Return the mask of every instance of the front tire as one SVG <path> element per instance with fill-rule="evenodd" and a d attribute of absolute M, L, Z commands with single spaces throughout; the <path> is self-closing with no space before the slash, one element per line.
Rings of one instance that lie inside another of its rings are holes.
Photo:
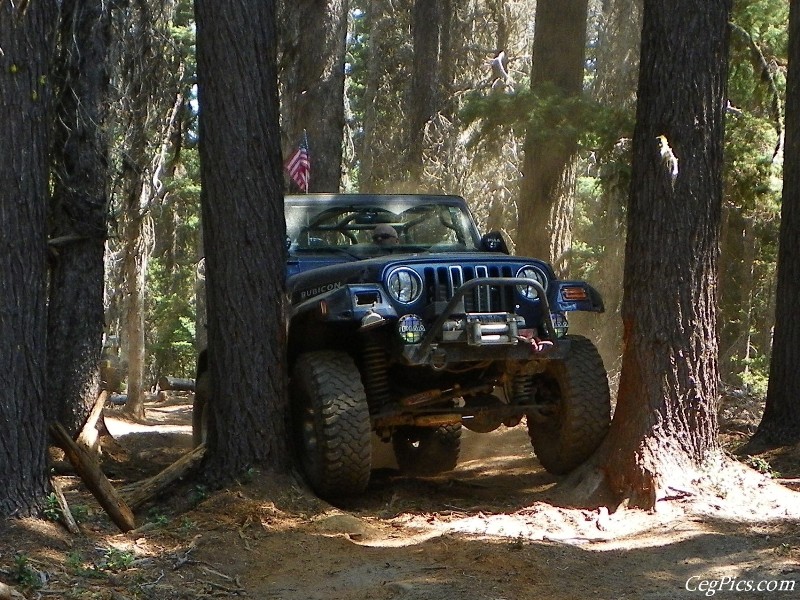
<path fill-rule="evenodd" d="M 536 455 L 542 465 L 548 472 L 558 475 L 566 474 L 587 460 L 599 446 L 607 434 L 611 419 L 610 393 L 606 371 L 598 351 L 591 341 L 581 336 L 569 336 L 570 348 L 566 358 L 552 363 L 543 374 L 536 377 L 536 401 L 545 407 L 545 412 L 527 415 L 527 425 L 530 439 Z"/>
<path fill-rule="evenodd" d="M 366 396 L 358 369 L 348 354 L 332 351 L 318 351 L 300 355 L 294 367 L 291 384 L 293 427 L 299 459 L 307 480 L 316 494 L 325 499 L 333 499 L 360 494 L 365 490 L 369 482 L 371 467 L 371 426 Z"/>
<path fill-rule="evenodd" d="M 459 423 L 434 427 L 405 426 L 397 428 L 392 435 L 392 442 L 398 467 L 403 474 L 415 476 L 430 476 L 453 470 L 457 465 L 460 449 L 462 425 Z"/>

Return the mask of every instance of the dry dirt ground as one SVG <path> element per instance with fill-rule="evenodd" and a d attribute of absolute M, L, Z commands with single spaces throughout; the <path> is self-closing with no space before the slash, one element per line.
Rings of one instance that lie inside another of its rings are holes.
<path fill-rule="evenodd" d="M 58 475 L 72 510 L 80 519 L 81 535 L 71 535 L 55 521 L 28 519 L 0 524 L 0 579 L 27 597 L 92 600 L 234 598 L 301 600 L 490 600 L 731 598 L 800 598 L 800 494 L 773 480 L 800 478 L 800 447 L 786 448 L 741 459 L 756 468 L 720 470 L 718 493 L 703 497 L 687 496 L 661 502 L 654 513 L 623 509 L 613 512 L 559 507 L 550 497 L 556 479 L 544 472 L 532 455 L 524 427 L 465 437 L 461 463 L 454 472 L 435 478 L 405 479 L 391 469 L 378 470 L 366 495 L 338 508 L 318 500 L 293 478 L 279 481 L 256 471 L 228 489 L 211 492 L 193 481 L 176 486 L 163 498 L 137 512 L 137 530 L 120 534 L 74 474 Z M 190 448 L 191 404 L 187 397 L 148 404 L 146 424 L 126 422 L 116 409 L 106 409 L 107 425 L 127 455 L 105 459 L 104 470 L 117 486 L 153 475 Z M 727 400 L 721 418 L 723 443 L 732 453 L 745 442 L 760 414 L 758 403 L 743 396 Z"/>

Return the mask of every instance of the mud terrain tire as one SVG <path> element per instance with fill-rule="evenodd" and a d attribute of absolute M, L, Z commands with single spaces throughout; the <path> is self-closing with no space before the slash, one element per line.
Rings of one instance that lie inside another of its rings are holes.
<path fill-rule="evenodd" d="M 319 497 L 331 500 L 363 493 L 369 482 L 371 467 L 371 426 L 366 396 L 358 369 L 348 354 L 332 351 L 318 351 L 300 355 L 295 364 L 291 381 L 293 428 L 299 459 L 308 482 Z"/>
<path fill-rule="evenodd" d="M 548 472 L 558 475 L 569 473 L 591 456 L 607 434 L 611 418 L 610 394 L 607 376 L 601 357 L 591 341 L 581 336 L 568 336 L 570 343 L 569 353 L 564 360 L 553 361 L 542 375 L 537 376 L 537 401 L 549 404 L 545 418 L 540 415 L 528 415 L 527 422 L 529 436 L 536 455 L 542 465 Z"/>
<path fill-rule="evenodd" d="M 392 435 L 392 442 L 398 467 L 403 474 L 415 476 L 430 476 L 452 470 L 457 466 L 460 450 L 462 424 L 452 424 L 434 428 L 410 426 L 399 427 Z"/>

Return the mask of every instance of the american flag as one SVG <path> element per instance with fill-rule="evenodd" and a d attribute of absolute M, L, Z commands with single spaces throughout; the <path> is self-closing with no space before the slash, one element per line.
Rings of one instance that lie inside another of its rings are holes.
<path fill-rule="evenodd" d="M 291 179 L 304 193 L 308 193 L 310 176 L 310 161 L 307 137 L 304 131 L 303 137 L 298 147 L 290 156 L 285 163 L 285 167 Z"/>

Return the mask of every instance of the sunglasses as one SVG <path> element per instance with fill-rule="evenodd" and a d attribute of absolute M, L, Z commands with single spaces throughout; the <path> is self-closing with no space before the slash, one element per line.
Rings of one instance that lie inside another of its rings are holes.
<path fill-rule="evenodd" d="M 383 234 L 378 234 L 373 236 L 373 240 L 377 242 L 379 241 L 383 241 L 391 239 L 397 239 L 397 236 L 391 234 L 385 233 Z"/>

